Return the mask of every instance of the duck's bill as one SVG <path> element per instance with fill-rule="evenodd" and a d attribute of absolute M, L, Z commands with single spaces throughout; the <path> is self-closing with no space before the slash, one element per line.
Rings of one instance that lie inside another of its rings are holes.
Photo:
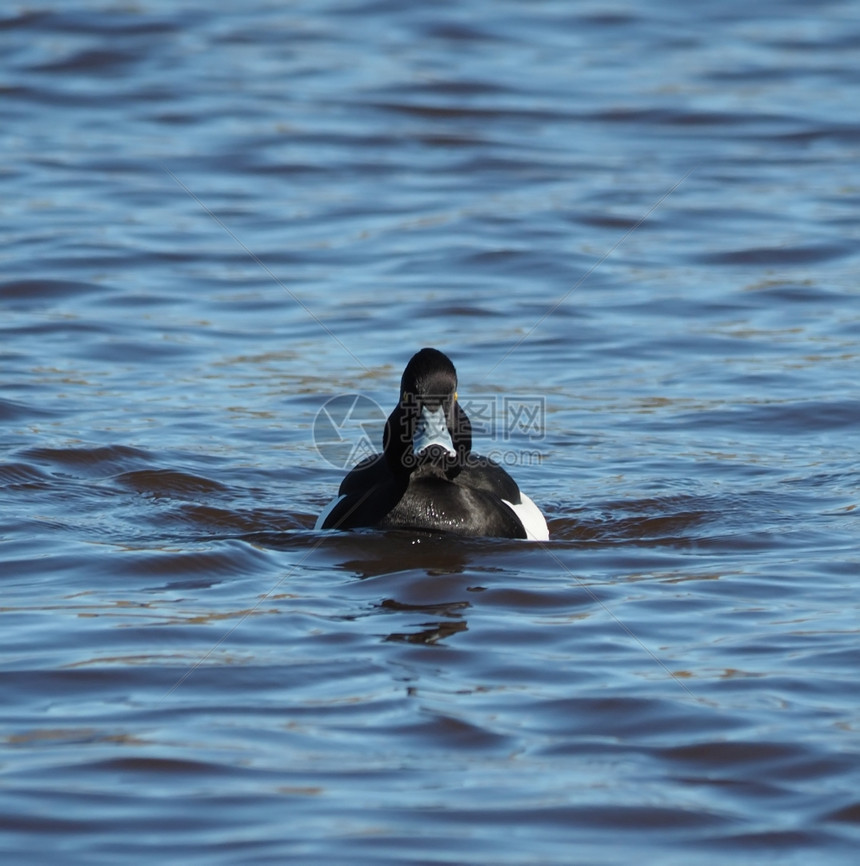
<path fill-rule="evenodd" d="M 456 452 L 448 429 L 444 411 L 441 405 L 437 410 L 433 411 L 423 405 L 413 437 L 413 450 L 414 454 L 420 454 L 433 446 L 438 446 L 454 457 Z"/>

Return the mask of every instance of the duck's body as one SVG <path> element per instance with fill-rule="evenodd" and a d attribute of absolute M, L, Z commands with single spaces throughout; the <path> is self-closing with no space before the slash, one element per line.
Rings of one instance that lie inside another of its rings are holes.
<path fill-rule="evenodd" d="M 326 508 L 317 521 L 316 529 L 344 529 L 368 527 L 448 533 L 464 536 L 488 536 L 548 540 L 547 524 L 536 505 L 520 491 L 512 477 L 497 463 L 471 452 L 471 424 L 457 401 L 456 369 L 446 355 L 434 349 L 423 349 L 411 359 L 402 377 L 400 400 L 386 423 L 382 453 L 364 459 L 343 479 L 337 498 Z"/>

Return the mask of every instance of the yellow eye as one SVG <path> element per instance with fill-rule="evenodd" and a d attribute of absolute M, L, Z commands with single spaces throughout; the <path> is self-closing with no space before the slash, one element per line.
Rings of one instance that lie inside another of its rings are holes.
<path fill-rule="evenodd" d="M 456 391 L 454 393 L 454 401 L 456 402 L 458 398 L 458 395 Z"/>

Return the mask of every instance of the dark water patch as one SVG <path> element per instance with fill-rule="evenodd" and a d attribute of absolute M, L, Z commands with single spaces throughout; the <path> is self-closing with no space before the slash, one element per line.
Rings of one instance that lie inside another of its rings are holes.
<path fill-rule="evenodd" d="M 542 701 L 535 709 L 536 729 L 540 734 L 556 734 L 564 739 L 552 742 L 541 751 L 548 757 L 574 753 L 585 746 L 586 741 L 593 743 L 596 739 L 608 744 L 615 744 L 622 750 L 639 750 L 647 743 L 662 743 L 684 735 L 691 729 L 701 732 L 708 729 L 727 731 L 739 725 L 721 714 L 716 714 L 709 718 L 706 701 L 697 702 L 694 690 L 687 695 L 680 689 L 674 691 L 678 701 L 643 699 L 613 696 L 597 697 L 582 697 Z"/>
<path fill-rule="evenodd" d="M 801 437 L 814 434 L 856 429 L 860 418 L 860 401 L 850 399 L 842 400 L 810 400 L 775 402 L 764 400 L 740 403 L 725 408 L 707 409 L 694 413 L 680 413 L 670 422 L 677 427 L 709 428 L 717 430 L 728 429 L 756 435 L 786 437 Z"/>
<path fill-rule="evenodd" d="M 469 602 L 460 601 L 445 603 L 419 604 L 402 602 L 387 597 L 378 606 L 381 610 L 389 612 L 417 612 L 446 616 L 457 616 L 470 606 Z"/>
<path fill-rule="evenodd" d="M 576 611 L 593 605 L 599 597 L 594 588 L 580 581 L 577 577 L 565 575 L 563 569 L 559 568 L 561 578 L 556 586 L 543 584 L 521 587 L 506 585 L 507 581 L 504 576 L 497 573 L 487 573 L 475 575 L 484 582 L 468 589 L 472 592 L 480 592 L 481 596 L 479 602 L 482 608 L 488 607 L 511 611 L 519 611 L 524 615 L 540 614 L 557 615 L 573 615 Z M 571 581 L 575 584 L 574 588 L 570 587 Z M 548 558 L 552 563 L 552 555 Z"/>
<path fill-rule="evenodd" d="M 335 533 L 307 533 L 304 543 L 319 549 L 320 555 L 338 568 L 365 578 L 381 577 L 386 578 L 413 571 L 440 579 L 436 582 L 430 581 L 425 587 L 434 598 L 445 585 L 457 580 L 474 558 L 494 546 L 492 540 L 454 538 L 397 531 L 385 532 L 371 530 L 367 531 Z M 429 597 L 416 599 L 414 603 L 429 603 Z M 422 588 L 415 586 L 415 591 L 420 592 Z"/>
<path fill-rule="evenodd" d="M 645 130 L 658 130 L 662 127 L 680 127 L 686 130 L 702 127 L 718 127 L 720 131 L 736 127 L 749 127 L 750 117 L 746 113 L 710 111 L 686 111 L 674 109 L 646 107 L 647 108 L 616 108 L 590 113 L 584 118 L 591 122 L 632 125 Z M 759 115 L 755 119 L 758 124 L 777 125 L 790 122 L 789 118 L 777 116 Z"/>
<path fill-rule="evenodd" d="M 415 82 L 411 82 L 406 89 L 402 84 L 393 84 L 388 92 L 393 96 L 402 92 L 435 94 L 444 98 L 457 97 L 499 97 L 505 95 L 513 95 L 510 88 L 501 83 L 472 77 L 461 78 L 445 77 L 446 78 Z M 383 88 L 379 88 L 376 93 L 383 93 L 387 91 Z"/>
<path fill-rule="evenodd" d="M 450 751 L 454 756 L 459 752 L 481 754 L 506 753 L 515 746 L 515 738 L 488 730 L 483 726 L 439 712 L 428 712 L 406 731 L 400 724 L 392 730 L 378 731 L 377 736 L 387 737 L 394 734 L 405 737 L 407 741 L 413 740 L 417 748 Z"/>
<path fill-rule="evenodd" d="M 855 801 L 851 804 L 835 810 L 825 816 L 826 820 L 851 824 L 860 824 L 860 802 Z"/>
<path fill-rule="evenodd" d="M 43 369 L 56 369 L 51 362 L 60 359 L 65 360 L 77 354 L 78 347 L 88 345 L 87 337 L 106 339 L 111 331 L 104 323 L 91 321 L 63 310 L 46 310 L 44 311 L 30 311 L 31 315 L 17 324 L 4 328 L 3 333 L 8 339 L 34 337 L 33 343 L 27 346 L 27 354 L 22 357 L 32 362 L 37 361 Z M 58 349 L 57 343 L 65 342 L 66 346 Z"/>
<path fill-rule="evenodd" d="M 628 27 L 634 23 L 638 17 L 634 11 L 630 10 L 617 10 L 597 11 L 585 10 L 577 16 L 577 19 L 587 26 L 592 26 L 598 28 L 621 28 Z"/>
<path fill-rule="evenodd" d="M 485 319 L 491 317 L 504 315 L 500 311 L 492 309 L 486 306 L 476 305 L 450 303 L 446 303 L 439 309 L 439 315 L 451 318 L 476 318 Z"/>
<path fill-rule="evenodd" d="M 28 279 L 7 282 L 0 284 L 0 303 L 7 309 L 19 311 L 37 311 L 42 312 L 58 304 L 68 306 L 94 294 L 106 294 L 105 286 L 88 283 L 64 280 L 48 279 Z"/>
<path fill-rule="evenodd" d="M 14 488 L 23 487 L 40 486 L 48 481 L 49 476 L 28 463 L 5 463 L 0 465 L 0 484 Z"/>
<path fill-rule="evenodd" d="M 749 741 L 729 741 L 717 740 L 673 747 L 664 750 L 664 757 L 670 760 L 703 769 L 707 768 L 712 772 L 717 771 L 718 775 L 729 775 L 734 771 L 741 771 L 744 776 L 750 776 L 754 779 L 766 771 L 769 779 L 775 771 L 794 761 L 800 749 L 796 743 L 788 743 Z"/>
<path fill-rule="evenodd" d="M 381 112 L 430 121 L 456 121 L 465 120 L 489 122 L 494 121 L 515 121 L 523 124 L 550 121 L 554 116 L 553 112 L 534 107 L 516 106 L 485 107 L 477 105 L 465 106 L 439 100 L 424 99 L 407 102 L 382 100 L 369 103 L 370 107 Z"/>
<path fill-rule="evenodd" d="M 61 78 L 46 77 L 44 82 L 38 86 L 22 85 L 11 85 L 1 90 L 4 100 L 15 101 L 18 105 L 30 107 L 38 106 L 43 110 L 46 106 L 54 109 L 78 107 L 92 110 L 100 104 L 103 111 L 110 102 L 104 98 L 104 86 L 97 94 L 82 88 L 63 87 L 62 84 L 69 84 Z M 75 270 L 80 260 L 69 257 L 67 270 Z M 43 163 L 45 168 L 59 168 L 59 163 Z M 31 265 L 32 259 L 27 259 L 27 266 Z M 41 161 L 35 158 L 34 162 Z M 114 261 L 119 260 L 118 255 Z M 22 109 L 21 114 L 26 114 Z"/>
<path fill-rule="evenodd" d="M 129 66 L 141 59 L 136 52 L 115 50 L 84 49 L 70 54 L 66 57 L 34 65 L 29 68 L 32 72 L 55 74 L 73 74 L 78 73 L 106 75 L 121 74 Z"/>
<path fill-rule="evenodd" d="M 8 16 L 0 16 L 0 30 L 12 30 L 22 27 L 29 27 L 37 23 L 45 23 L 50 17 L 51 13 L 43 10 L 38 11 L 25 9 L 21 9 Z"/>
<path fill-rule="evenodd" d="M 134 364 L 166 362 L 173 362 L 177 359 L 194 353 L 195 349 L 192 344 L 166 340 L 162 336 L 143 341 L 134 341 L 111 337 L 89 344 L 76 353 L 76 356 L 90 360 L 123 364 Z"/>
<path fill-rule="evenodd" d="M 787 857 L 807 851 L 811 853 L 815 851 L 827 852 L 828 856 L 850 857 L 851 841 L 840 839 L 824 831 L 777 830 L 779 831 L 729 834 L 717 840 L 712 840 L 711 845 L 715 851 L 723 850 L 731 852 L 743 851 L 756 852 L 784 852 Z"/>
<path fill-rule="evenodd" d="M 695 534 L 700 535 L 702 531 L 702 525 L 709 520 L 714 520 L 715 514 L 700 509 L 692 511 L 677 511 L 669 515 L 640 516 L 631 518 L 614 518 L 608 533 L 604 531 L 603 538 L 625 539 L 640 543 L 659 541 L 666 544 L 674 544 Z M 663 509 L 666 503 L 661 503 Z"/>
<path fill-rule="evenodd" d="M 186 524 L 196 531 L 211 535 L 239 537 L 248 542 L 277 549 L 279 541 L 283 541 L 283 533 L 305 529 L 314 524 L 315 516 L 286 513 L 277 509 L 245 508 L 236 505 L 220 507 L 212 504 L 185 503 L 177 511 L 172 512 L 164 518 L 165 529 L 168 523 Z"/>
<path fill-rule="evenodd" d="M 803 146 L 808 146 L 822 141 L 842 143 L 856 146 L 860 139 L 860 125 L 840 124 L 784 133 L 779 137 L 784 143 L 797 144 Z"/>
<path fill-rule="evenodd" d="M 502 42 L 507 41 L 486 24 L 482 27 L 478 26 L 476 22 L 459 22 L 451 21 L 435 22 L 428 20 L 421 30 L 422 34 L 430 38 L 456 42 Z"/>
<path fill-rule="evenodd" d="M 170 550 L 171 543 L 167 542 L 165 551 L 153 551 L 139 550 L 135 556 L 117 559 L 105 566 L 118 577 L 140 577 L 171 581 L 166 588 L 177 588 L 172 579 L 181 580 L 184 587 L 204 588 L 212 586 L 233 576 L 256 572 L 265 567 L 268 561 L 264 553 L 240 542 L 221 542 L 213 549 L 202 549 L 179 552 Z M 207 547 L 212 548 L 213 542 L 208 542 Z"/>
<path fill-rule="evenodd" d="M 58 416 L 60 412 L 54 409 L 48 409 L 43 406 L 37 406 L 23 401 L 0 398 L 0 421 L 17 423 L 37 421 Z"/>
<path fill-rule="evenodd" d="M 449 621 L 426 622 L 416 625 L 409 631 L 393 631 L 383 637 L 385 641 L 406 643 L 408 644 L 429 646 L 444 645 L 447 640 L 457 634 L 469 630 L 466 621 Z"/>
<path fill-rule="evenodd" d="M 747 248 L 723 252 L 708 253 L 693 257 L 695 263 L 709 265 L 787 267 L 807 265 L 836 260 L 854 254 L 856 246 L 847 242 L 838 244 L 809 244 L 802 246 L 789 246 Z"/>
<path fill-rule="evenodd" d="M 725 529 L 727 513 L 737 511 L 738 501 L 716 496 L 701 496 L 685 494 L 672 494 L 661 497 L 648 497 L 640 499 L 606 501 L 599 503 L 599 511 L 595 512 L 596 503 L 587 511 L 580 512 L 578 516 L 560 517 L 552 521 L 551 539 L 562 541 L 584 541 L 596 544 L 615 544 L 622 543 L 647 544 L 655 542 L 671 545 L 687 538 L 700 538 L 708 533 L 709 527 Z M 569 511 L 569 504 L 563 508 Z"/>
<path fill-rule="evenodd" d="M 8 591 L 15 586 L 28 586 L 32 588 L 68 580 L 70 585 L 82 575 L 91 574 L 92 562 L 88 555 L 92 551 L 63 552 L 59 545 L 51 544 L 68 531 L 68 524 L 64 521 L 42 518 L 37 521 L 21 520 L 18 526 L 29 534 L 29 542 L 22 545 L 11 545 L 5 557 L 2 577 L 4 589 Z"/>
<path fill-rule="evenodd" d="M 533 808 L 523 805 L 511 809 L 487 810 L 477 807 L 467 808 L 456 816 L 458 822 L 468 823 L 472 821 L 483 824 L 490 823 L 499 827 L 509 826 L 513 823 L 539 828 L 544 832 L 557 833 L 566 829 L 576 828 L 595 834 L 608 831 L 625 831 L 646 834 L 659 834 L 676 830 L 709 829 L 732 826 L 734 821 L 715 812 L 667 806 L 617 804 L 617 805 L 588 805 L 548 806 Z"/>
<path fill-rule="evenodd" d="M 31 27 L 37 31 L 58 35 L 75 34 L 89 34 L 107 37 L 114 37 L 126 35 L 163 35 L 176 29 L 169 19 L 150 14 L 143 14 L 135 10 L 118 8 L 105 14 L 103 10 L 88 9 L 84 7 L 71 11 L 42 10 L 34 11 L 22 9 L 19 14 L 1 19 L 3 28 Z M 183 17 L 188 20 L 187 11 Z"/>
<path fill-rule="evenodd" d="M 142 756 L 122 756 L 116 758 L 103 760 L 96 765 L 91 765 L 89 768 L 99 772 L 124 774 L 132 778 L 148 774 L 163 776 L 177 775 L 182 777 L 195 776 L 223 775 L 225 771 L 230 772 L 239 769 L 225 765 L 220 765 L 210 761 L 190 760 L 176 757 Z"/>
<path fill-rule="evenodd" d="M 615 230 L 619 230 L 625 232 L 633 230 L 641 224 L 641 217 L 627 217 L 607 212 L 599 212 L 595 213 L 584 213 L 574 216 L 575 221 L 583 225 L 595 228 Z"/>
<path fill-rule="evenodd" d="M 76 477 L 103 478 L 129 470 L 131 466 L 151 463 L 154 456 L 146 450 L 123 445 L 89 447 L 71 448 L 33 447 L 20 452 L 20 456 L 35 463 Z"/>
<path fill-rule="evenodd" d="M 0 814 L 0 827 L 11 836 L 32 833 L 42 836 L 67 835 L 73 837 L 77 835 L 96 831 L 101 822 L 94 819 L 88 820 L 83 820 L 52 815 L 39 815 L 29 811 L 17 813 L 13 812 Z"/>
<path fill-rule="evenodd" d="M 793 304 L 840 304 L 848 302 L 851 298 L 843 292 L 837 291 L 810 280 L 802 282 L 795 282 L 771 279 L 766 279 L 743 288 L 745 292 L 753 293 L 754 297 L 767 304 L 773 302 Z"/>
<path fill-rule="evenodd" d="M 102 301 L 105 308 L 143 310 L 150 308 L 163 316 L 168 309 L 189 303 L 188 297 L 179 293 L 169 293 L 150 289 L 144 290 L 126 289 L 125 291 L 113 293 Z M 160 258 L 163 256 L 165 261 L 172 260 L 170 255 L 159 250 L 152 253 Z"/>
<path fill-rule="evenodd" d="M 199 496 L 212 496 L 222 493 L 226 490 L 225 486 L 215 480 L 173 469 L 141 469 L 121 473 L 114 478 L 115 483 L 138 493 L 150 494 L 156 497 L 183 498 L 193 498 Z"/>

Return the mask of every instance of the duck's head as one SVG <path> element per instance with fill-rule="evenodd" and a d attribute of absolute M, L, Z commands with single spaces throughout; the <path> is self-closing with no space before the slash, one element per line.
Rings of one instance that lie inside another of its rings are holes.
<path fill-rule="evenodd" d="M 383 445 L 386 458 L 395 474 L 412 472 L 419 468 L 432 473 L 450 476 L 458 472 L 471 448 L 471 426 L 468 418 L 457 401 L 457 376 L 455 366 L 444 353 L 432 348 L 423 348 L 411 358 L 402 376 L 399 402 L 386 423 Z"/>

